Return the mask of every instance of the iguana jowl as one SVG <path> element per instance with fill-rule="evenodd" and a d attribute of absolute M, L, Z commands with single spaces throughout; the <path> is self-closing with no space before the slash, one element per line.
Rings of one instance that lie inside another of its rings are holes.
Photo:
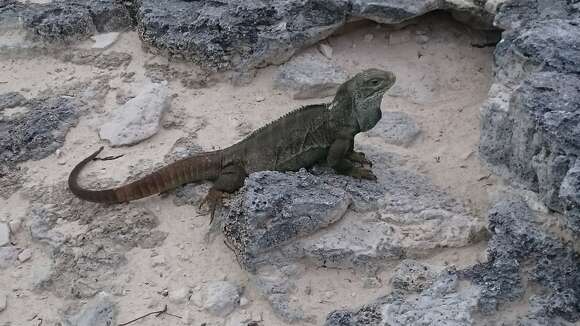
<path fill-rule="evenodd" d="M 221 199 L 224 192 L 234 192 L 242 186 L 245 178 L 250 173 L 267 170 L 280 171 L 292 171 L 313 166 L 318 163 L 325 163 L 339 173 L 357 178 L 377 179 L 370 170 L 354 163 L 369 163 L 363 153 L 353 151 L 354 138 L 357 133 L 367 131 L 374 127 L 381 117 L 380 105 L 384 94 L 396 81 L 393 73 L 376 69 L 369 69 L 358 74 L 340 86 L 332 103 L 309 105 L 293 111 L 250 134 L 247 138 L 225 149 L 202 153 L 176 161 L 136 181 L 114 188 L 102 190 L 91 190 L 82 188 L 78 183 L 78 177 L 83 167 L 97 156 L 103 147 L 76 165 L 69 176 L 68 182 L 70 190 L 78 197 L 88 201 L 106 203 L 120 203 L 138 199 L 169 190 L 186 183 L 205 180 L 215 181 L 204 201 L 209 202 L 212 209 L 212 218 L 215 206 Z"/>

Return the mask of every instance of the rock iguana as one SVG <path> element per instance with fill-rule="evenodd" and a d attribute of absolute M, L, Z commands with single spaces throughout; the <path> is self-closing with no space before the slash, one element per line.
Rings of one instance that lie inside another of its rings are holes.
<path fill-rule="evenodd" d="M 78 197 L 88 201 L 104 203 L 120 203 L 138 199 L 167 191 L 183 184 L 197 181 L 210 180 L 214 182 L 203 202 L 210 204 L 212 219 L 216 204 L 221 202 L 224 192 L 232 193 L 241 187 L 246 176 L 254 172 L 266 170 L 283 171 L 292 171 L 310 167 L 318 163 L 325 163 L 338 173 L 365 179 L 376 179 L 373 173 L 359 164 L 370 164 L 363 153 L 353 151 L 354 138 L 357 133 L 367 131 L 374 127 L 381 117 L 380 105 L 384 94 L 395 82 L 395 75 L 391 72 L 374 69 L 370 69 L 359 73 L 341 85 L 331 103 L 308 105 L 291 112 L 257 130 L 241 141 L 227 148 L 198 154 L 179 160 L 133 182 L 114 188 L 102 190 L 91 190 L 81 187 L 78 183 L 78 177 L 84 166 L 97 157 L 103 147 L 76 165 L 69 176 L 68 182 L 70 190 Z"/>

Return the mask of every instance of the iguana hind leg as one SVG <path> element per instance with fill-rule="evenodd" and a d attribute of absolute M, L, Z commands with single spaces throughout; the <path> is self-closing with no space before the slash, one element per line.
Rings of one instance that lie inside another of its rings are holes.
<path fill-rule="evenodd" d="M 200 209 L 204 204 L 208 204 L 210 211 L 210 225 L 213 221 L 216 208 L 222 205 L 222 201 L 225 193 L 231 193 L 239 189 L 242 185 L 247 175 L 244 169 L 238 165 L 229 165 L 223 169 L 221 174 L 216 180 L 206 196 L 200 204 Z"/>

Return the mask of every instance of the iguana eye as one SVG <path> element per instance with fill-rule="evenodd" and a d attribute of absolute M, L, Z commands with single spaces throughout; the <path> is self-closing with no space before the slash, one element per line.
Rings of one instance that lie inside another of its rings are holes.
<path fill-rule="evenodd" d="M 373 86 L 377 86 L 380 82 L 380 80 L 378 79 L 373 79 L 372 81 L 371 79 L 371 83 Z"/>

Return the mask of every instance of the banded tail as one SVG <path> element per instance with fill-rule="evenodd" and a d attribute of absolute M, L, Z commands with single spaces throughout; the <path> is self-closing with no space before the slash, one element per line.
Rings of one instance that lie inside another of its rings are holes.
<path fill-rule="evenodd" d="M 106 203 L 121 203 L 146 197 L 166 191 L 175 188 L 180 185 L 191 182 L 205 180 L 211 180 L 218 177 L 221 169 L 221 163 L 222 155 L 221 151 L 209 152 L 182 159 L 166 166 L 140 179 L 119 187 L 101 190 L 91 190 L 82 188 L 78 183 L 78 177 L 82 169 L 102 151 L 103 147 L 83 160 L 74 167 L 69 176 L 68 181 L 69 188 L 73 194 L 82 199 L 93 202 Z"/>

